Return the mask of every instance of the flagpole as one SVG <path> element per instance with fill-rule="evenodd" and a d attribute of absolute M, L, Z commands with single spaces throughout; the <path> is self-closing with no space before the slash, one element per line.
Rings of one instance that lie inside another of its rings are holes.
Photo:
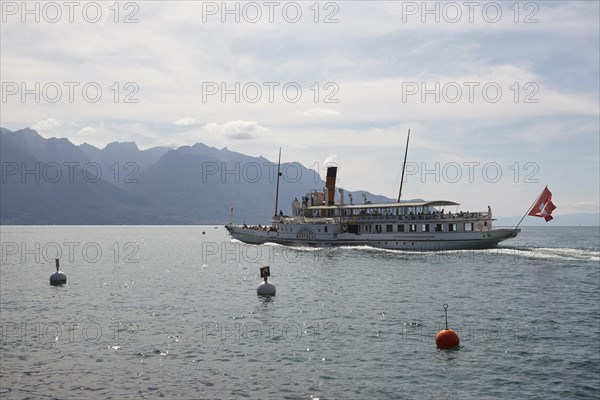
<path fill-rule="evenodd" d="M 517 229 L 524 219 L 529 213 L 532 208 L 537 202 L 543 194 L 545 189 L 544 189 L 532 204 L 521 219 L 517 225 L 512 229 Z M 547 184 L 546 187 L 544 188 L 547 188 Z"/>

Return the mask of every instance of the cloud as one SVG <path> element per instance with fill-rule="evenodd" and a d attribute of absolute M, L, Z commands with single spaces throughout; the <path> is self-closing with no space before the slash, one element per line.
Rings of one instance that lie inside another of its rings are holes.
<path fill-rule="evenodd" d="M 222 135 L 229 139 L 236 140 L 247 140 L 256 138 L 263 133 L 269 132 L 269 129 L 261 126 L 255 121 L 245 121 L 237 120 L 235 121 L 228 121 L 222 124 L 220 124 L 213 122 L 205 124 L 202 129 L 207 132 Z"/>
<path fill-rule="evenodd" d="M 174 122 L 175 125 L 180 126 L 189 126 L 194 124 L 195 122 L 195 120 L 191 117 L 189 116 L 182 119 L 180 119 Z"/>
<path fill-rule="evenodd" d="M 53 131 L 63 125 L 63 121 L 58 120 L 53 118 L 46 118 L 48 119 L 41 120 L 36 123 L 31 128 L 41 133 L 49 133 Z"/>
<path fill-rule="evenodd" d="M 96 129 L 92 127 L 88 126 L 86 126 L 77 132 L 78 134 L 83 135 L 91 135 L 96 133 Z"/>

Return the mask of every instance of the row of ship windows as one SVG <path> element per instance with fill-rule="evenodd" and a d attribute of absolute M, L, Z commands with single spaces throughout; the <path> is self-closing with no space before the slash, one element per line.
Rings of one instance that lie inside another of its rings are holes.
<path fill-rule="evenodd" d="M 281 231 L 286 232 L 293 232 L 293 228 L 290 227 L 290 228 L 283 226 L 281 229 Z M 328 227 L 324 225 L 323 230 L 326 234 L 328 231 Z M 318 232 L 321 232 L 321 228 L 318 228 Z M 312 235 L 310 234 L 309 234 L 307 235 Z"/>
<path fill-rule="evenodd" d="M 396 232 L 417 232 L 420 225 L 420 232 L 427 232 L 431 231 L 431 227 L 433 227 L 433 231 L 438 232 L 443 232 L 447 230 L 449 232 L 456 232 L 458 227 L 458 223 L 453 223 L 443 224 L 439 223 L 439 224 L 398 224 Z M 378 224 L 372 225 L 364 225 L 362 231 L 368 233 L 374 232 L 379 233 L 383 232 L 382 225 Z M 463 225 L 463 230 L 467 232 L 475 230 L 472 222 L 465 222 Z M 391 233 L 394 232 L 394 225 L 388 223 L 385 227 L 387 233 Z M 286 231 L 293 232 L 292 228 L 283 227 L 281 231 Z M 323 226 L 324 232 L 328 232 L 327 226 Z M 358 230 L 360 233 L 361 227 L 359 224 Z M 317 232 L 321 232 L 321 228 L 319 228 Z M 483 223 L 487 226 L 487 222 Z"/>
<path fill-rule="evenodd" d="M 440 224 L 398 224 L 396 232 L 416 232 L 420 230 L 422 232 L 428 232 L 433 231 L 438 232 L 442 232 L 446 231 L 451 232 L 456 232 L 458 227 L 458 223 L 452 223 L 444 224 L 438 223 Z M 378 233 L 383 232 L 382 225 L 378 224 L 368 225 L 362 226 L 362 231 L 369 233 L 373 232 Z M 465 222 L 463 225 L 463 230 L 467 232 L 475 230 L 472 222 Z M 389 233 L 394 232 L 394 225 L 388 223 L 385 227 L 385 232 Z M 359 226 L 359 233 L 361 230 L 361 226 Z M 487 227 L 487 222 L 484 223 Z"/>

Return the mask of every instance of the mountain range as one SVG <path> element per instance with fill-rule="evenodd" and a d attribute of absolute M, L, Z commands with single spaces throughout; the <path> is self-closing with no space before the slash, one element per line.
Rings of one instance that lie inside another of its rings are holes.
<path fill-rule="evenodd" d="M 199 143 L 174 149 L 166 147 L 156 147 L 141 151 L 134 142 L 114 142 L 101 149 L 86 143 L 77 146 L 64 138 L 44 138 L 34 130 L 27 128 L 15 132 L 0 127 L 0 160 L 2 165 L 0 199 L 0 224 L 72 224 L 91 225 L 114 224 L 150 224 L 154 225 L 221 224 L 229 221 L 232 206 L 234 223 L 267 224 L 275 210 L 275 188 L 277 165 L 263 157 L 252 157 L 223 148 L 219 149 Z M 325 184 L 318 172 L 297 163 L 282 163 L 281 170 L 279 208 L 289 214 L 293 199 L 313 190 L 322 190 Z M 353 192 L 354 199 L 362 201 L 363 192 L 372 202 L 387 202 L 391 199 L 364 191 Z"/>
<path fill-rule="evenodd" d="M 1 164 L 0 199 L 0 224 L 27 225 L 31 224 L 94 225 L 116 224 L 135 225 L 175 225 L 220 224 L 228 222 L 232 217 L 234 223 L 267 224 L 275 211 L 275 188 L 277 165 L 263 157 L 253 157 L 223 148 L 219 149 L 199 143 L 174 149 L 167 147 L 158 147 L 142 150 L 133 142 L 112 142 L 101 149 L 86 143 L 77 146 L 65 138 L 45 138 L 29 127 L 15 132 L 0 127 L 0 160 Z M 325 184 L 318 171 L 307 168 L 298 162 L 281 164 L 279 208 L 286 213 L 290 212 L 292 200 L 310 191 L 323 189 Z M 541 218 L 527 218 L 523 224 L 537 226 L 600 225 L 600 214 L 565 214 L 547 224 Z M 393 201 L 391 199 L 364 191 L 351 192 L 355 202 L 362 202 L 363 193 L 372 203 Z M 499 217 L 494 226 L 515 226 L 522 216 Z"/>

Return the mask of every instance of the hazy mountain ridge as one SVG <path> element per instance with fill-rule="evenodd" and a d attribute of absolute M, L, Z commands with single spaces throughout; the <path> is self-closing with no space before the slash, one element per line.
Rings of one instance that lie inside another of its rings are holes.
<path fill-rule="evenodd" d="M 160 157 L 171 149 L 167 147 L 155 147 L 144 150 L 140 150 L 135 142 L 110 142 L 102 150 L 86 143 L 79 146 L 89 159 L 89 161 L 98 163 L 102 168 L 108 170 L 123 169 L 130 169 L 143 170 L 157 162 Z M 135 168 L 129 167 L 131 163 L 135 164 Z"/>
<path fill-rule="evenodd" d="M 28 132 L 29 138 L 9 137 L 7 132 L 3 131 L 0 140 L 0 156 L 2 167 L 2 175 L 0 195 L 0 223 L 5 224 L 82 224 L 86 221 L 91 224 L 120 224 L 122 219 L 131 220 L 141 218 L 139 210 L 134 205 L 145 205 L 147 200 L 134 193 L 125 191 L 101 178 L 95 169 L 82 170 L 88 159 L 73 145 L 67 140 L 35 138 Z"/>
<path fill-rule="evenodd" d="M 114 142 L 101 149 L 86 143 L 77 146 L 66 139 L 55 138 L 45 139 L 29 128 L 13 132 L 2 127 L 1 132 L 2 189 L 0 196 L 0 224 L 191 224 L 224 223 L 230 220 L 230 207 L 234 207 L 234 222 L 267 223 L 275 211 L 275 183 L 277 166 L 263 157 L 252 157 L 223 148 L 219 149 L 199 143 L 174 149 L 163 147 L 140 150 L 134 142 Z M 298 163 L 284 163 L 281 167 L 282 172 L 279 208 L 288 214 L 293 199 L 313 189 L 322 190 L 324 183 L 318 172 L 307 168 Z M 362 201 L 361 193 L 366 193 L 372 202 L 390 201 L 384 197 L 361 191 L 354 192 L 354 199 Z"/>

